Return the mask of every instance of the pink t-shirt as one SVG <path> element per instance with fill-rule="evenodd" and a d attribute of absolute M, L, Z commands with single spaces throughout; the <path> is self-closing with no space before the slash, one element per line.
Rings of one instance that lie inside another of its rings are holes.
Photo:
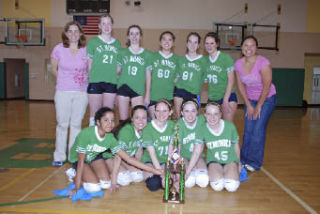
<path fill-rule="evenodd" d="M 88 79 L 87 68 L 88 63 L 86 53 L 86 48 L 81 48 L 76 55 L 72 55 L 69 49 L 64 47 L 62 43 L 58 43 L 60 44 L 56 45 L 51 54 L 51 58 L 55 59 L 59 61 L 58 66 L 58 72 L 57 79 L 56 90 L 65 91 L 86 91 L 88 83 Z"/>
<path fill-rule="evenodd" d="M 244 73 L 242 63 L 243 57 L 239 59 L 235 62 L 235 71 L 239 74 L 241 82 L 245 85 L 247 95 L 250 100 L 259 100 L 261 93 L 263 89 L 263 85 L 261 77 L 261 70 L 266 66 L 270 65 L 270 63 L 268 59 L 264 57 L 259 55 L 256 60 L 255 64 L 252 69 L 249 73 Z M 276 94 L 276 90 L 274 85 L 272 84 L 271 84 L 269 93 L 267 97 L 271 97 L 272 95 Z"/>

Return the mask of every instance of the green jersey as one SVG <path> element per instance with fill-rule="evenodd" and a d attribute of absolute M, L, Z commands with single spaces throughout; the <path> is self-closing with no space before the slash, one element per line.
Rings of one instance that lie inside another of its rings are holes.
<path fill-rule="evenodd" d="M 207 65 L 207 58 L 206 58 L 201 55 L 200 55 L 194 59 L 190 59 L 187 54 L 184 56 L 179 58 L 178 67 L 178 76 L 179 78 L 176 84 L 176 88 L 183 89 L 191 93 L 196 95 L 199 94 L 202 88 L 203 83 L 204 79 L 205 69 Z"/>
<path fill-rule="evenodd" d="M 120 76 L 118 82 L 118 88 L 125 84 L 127 85 L 134 91 L 141 96 L 145 95 L 145 90 L 146 74 L 147 70 L 150 70 L 150 59 L 152 52 L 149 51 L 142 48 L 140 52 L 139 53 L 135 53 L 130 49 L 132 48 L 125 48 L 127 49 L 123 49 L 120 53 L 120 57 L 118 61 L 118 63 L 121 67 L 121 71 Z"/>
<path fill-rule="evenodd" d="M 87 55 L 92 61 L 91 69 L 89 76 L 89 82 L 92 83 L 104 82 L 108 83 L 117 84 L 117 63 L 119 51 L 121 50 L 121 43 L 117 40 L 113 38 L 110 42 L 106 42 L 101 36 L 96 36 L 89 41 L 87 47 Z"/>
<path fill-rule="evenodd" d="M 99 135 L 97 126 L 92 126 L 84 129 L 80 132 L 76 138 L 75 142 L 71 149 L 70 154 L 70 161 L 71 163 L 75 163 L 78 159 L 78 153 L 84 153 L 85 155 L 85 162 L 87 163 L 91 163 L 99 154 L 104 152 L 109 149 L 110 149 L 113 154 L 115 154 L 121 150 L 122 149 L 120 145 L 119 145 L 117 141 L 111 133 L 106 133 L 104 138 L 101 138 Z"/>
<path fill-rule="evenodd" d="M 174 80 L 176 76 L 176 71 L 178 60 L 178 56 L 172 53 L 166 57 L 160 50 L 152 55 L 151 62 L 153 63 L 151 64 L 152 76 L 151 86 L 150 99 L 152 101 L 157 101 L 162 98 L 165 99 L 169 100 L 173 100 L 173 96 L 174 86 L 175 85 Z"/>
<path fill-rule="evenodd" d="M 131 123 L 126 125 L 119 131 L 118 138 L 120 144 L 121 144 L 123 149 L 131 156 L 134 156 L 140 147 L 142 147 L 142 141 L 141 137 L 137 131 L 135 129 L 133 124 Z"/>
<path fill-rule="evenodd" d="M 166 125 L 163 129 L 161 129 L 156 125 L 154 121 L 151 121 L 143 130 L 142 135 L 143 147 L 153 146 L 155 151 L 156 156 L 159 163 L 164 163 L 167 161 L 168 155 L 168 150 L 174 129 L 175 124 L 173 121 L 169 120 Z M 142 158 L 142 162 L 150 162 L 152 161 L 150 157 L 149 152 L 145 148 Z"/>
<path fill-rule="evenodd" d="M 207 123 L 203 127 L 200 132 L 200 137 L 205 141 L 207 149 L 206 160 L 207 164 L 211 162 L 216 162 L 222 164 L 227 164 L 233 162 L 239 162 L 239 159 L 236 153 L 235 148 L 235 144 L 237 144 L 239 140 L 239 137 L 236 129 L 233 123 L 225 120 L 222 120 L 223 127 L 220 133 L 216 133 L 211 129 Z"/>
<path fill-rule="evenodd" d="M 199 134 L 200 130 L 205 123 L 205 119 L 203 115 L 199 115 L 196 120 L 194 124 L 190 127 L 184 120 L 184 118 L 181 118 L 177 121 L 176 126 L 178 126 L 178 136 L 180 147 L 180 153 L 182 157 L 188 160 L 190 160 L 193 153 L 194 144 L 202 144 L 203 142 L 200 138 Z"/>
<path fill-rule="evenodd" d="M 230 55 L 219 51 L 218 52 L 215 58 L 213 60 L 210 55 L 209 58 L 209 65 L 207 66 L 206 73 L 206 80 L 208 83 L 208 99 L 214 101 L 219 100 L 223 98 L 225 93 L 228 82 L 228 74 L 229 72 L 233 72 L 234 68 L 234 62 Z M 233 87 L 232 92 L 235 92 L 235 87 Z"/>

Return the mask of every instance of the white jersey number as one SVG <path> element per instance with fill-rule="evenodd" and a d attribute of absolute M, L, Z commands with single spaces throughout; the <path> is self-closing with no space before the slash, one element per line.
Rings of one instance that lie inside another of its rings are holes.
<path fill-rule="evenodd" d="M 135 76 L 137 74 L 138 68 L 135 66 L 128 66 L 128 74 L 131 75 Z"/>
<path fill-rule="evenodd" d="M 185 81 L 189 80 L 192 81 L 193 72 L 190 72 L 190 75 L 188 71 L 184 71 L 182 75 L 182 79 Z"/>
<path fill-rule="evenodd" d="M 159 69 L 157 74 L 158 78 L 169 78 L 170 72 L 170 70 L 167 70 Z"/>
<path fill-rule="evenodd" d="M 223 151 L 219 152 L 215 152 L 214 156 L 217 160 L 221 161 L 219 160 L 223 161 L 227 161 L 228 159 L 228 151 Z"/>
<path fill-rule="evenodd" d="M 217 84 L 218 82 L 217 75 L 209 75 L 211 74 L 207 75 L 207 78 L 209 83 Z"/>
<path fill-rule="evenodd" d="M 112 64 L 113 60 L 113 56 L 112 55 L 110 56 L 106 54 L 104 55 L 103 56 L 103 63 L 108 64 Z"/>
<path fill-rule="evenodd" d="M 159 156 L 166 155 L 168 154 L 168 146 L 161 146 L 157 148 L 159 149 L 158 150 Z"/>

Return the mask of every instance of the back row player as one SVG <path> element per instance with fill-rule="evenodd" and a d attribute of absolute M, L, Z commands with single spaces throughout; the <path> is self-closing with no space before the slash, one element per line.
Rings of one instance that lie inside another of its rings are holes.
<path fill-rule="evenodd" d="M 180 57 L 171 52 L 175 38 L 174 34 L 169 31 L 163 32 L 160 36 L 160 51 L 153 53 L 140 46 L 142 31 L 138 25 L 133 25 L 129 27 L 127 32 L 128 40 L 127 44 L 128 48 L 121 49 L 121 43 L 116 39 L 111 36 L 112 30 L 113 20 L 110 15 L 105 15 L 100 18 L 99 28 L 101 33 L 88 42 L 87 53 L 89 60 L 89 66 L 90 70 L 88 92 L 90 111 L 90 125 L 94 124 L 93 116 L 97 110 L 103 106 L 114 108 L 116 96 L 118 95 L 118 103 L 120 120 L 128 119 L 129 104 L 131 100 L 132 107 L 139 105 L 149 105 L 152 119 L 154 116 L 154 105 L 158 100 L 162 98 L 173 101 L 174 99 L 175 112 L 178 118 L 180 117 L 180 110 L 183 99 L 196 99 L 202 88 L 203 81 L 207 80 L 209 87 L 208 96 L 210 101 L 216 101 L 223 106 L 224 119 L 232 121 L 237 107 L 237 99 L 235 93 L 234 84 L 233 61 L 229 55 L 219 51 L 219 38 L 213 33 L 208 33 L 205 38 L 205 47 L 210 57 L 204 57 L 198 53 L 201 38 L 199 34 L 195 32 L 191 32 L 187 37 L 187 55 Z"/>

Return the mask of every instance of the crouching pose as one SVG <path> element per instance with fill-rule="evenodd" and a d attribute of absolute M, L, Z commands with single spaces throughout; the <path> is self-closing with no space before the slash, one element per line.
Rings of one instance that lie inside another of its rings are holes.
<path fill-rule="evenodd" d="M 140 161 L 143 152 L 142 145 L 142 140 L 141 138 L 142 130 L 147 124 L 147 120 L 148 116 L 146 107 L 142 105 L 136 105 L 132 110 L 131 114 L 131 118 L 126 120 L 126 121 L 121 123 L 115 128 L 113 132 L 115 136 L 118 140 L 124 151 L 132 157 Z M 124 186 L 128 185 L 132 182 L 139 182 L 143 181 L 143 172 L 139 169 L 131 164 L 124 161 L 118 162 L 120 161 L 114 161 L 114 165 L 112 167 L 112 171 L 116 170 L 115 171 L 115 176 L 117 177 L 116 181 L 118 185 Z M 117 175 L 116 171 L 119 171 Z"/>
<path fill-rule="evenodd" d="M 204 158 L 201 156 L 203 149 L 203 141 L 198 138 L 200 130 L 205 123 L 203 115 L 198 116 L 198 105 L 196 101 L 192 99 L 188 99 L 183 101 L 181 108 L 181 115 L 184 116 L 177 121 L 178 130 L 179 148 L 181 155 L 184 159 L 186 166 L 186 180 L 185 185 L 187 188 L 191 188 L 196 184 L 202 188 L 207 187 L 209 180 L 208 173 Z"/>
<path fill-rule="evenodd" d="M 200 136 L 206 143 L 207 149 L 206 160 L 208 168 L 209 173 L 210 185 L 214 191 L 220 191 L 225 188 L 228 192 L 233 192 L 237 190 L 240 184 L 239 179 L 239 167 L 240 151 L 238 142 L 239 138 L 237 131 L 233 123 L 221 119 L 222 115 L 222 111 L 221 107 L 218 103 L 212 102 L 207 104 L 205 111 L 206 125 L 201 129 Z"/>
<path fill-rule="evenodd" d="M 115 124 L 115 116 L 113 111 L 107 107 L 103 107 L 96 112 L 95 118 L 96 126 L 89 127 L 80 132 L 74 145 L 71 150 L 71 156 L 70 161 L 76 170 L 76 175 L 74 180 L 75 186 L 72 193 L 77 194 L 82 185 L 85 192 L 93 193 L 101 191 L 101 189 L 107 189 L 111 188 L 111 192 L 117 188 L 116 183 L 114 180 L 116 176 L 112 176 L 113 179 L 111 183 L 109 173 L 105 162 L 102 155 L 106 150 L 110 150 L 115 156 L 114 162 L 119 162 L 123 159 L 130 164 L 147 171 L 160 175 L 162 172 L 144 164 L 128 155 L 122 148 L 111 132 Z"/>
<path fill-rule="evenodd" d="M 171 105 L 167 100 L 161 99 L 155 104 L 155 119 L 150 122 L 144 129 L 142 133 L 143 145 L 146 149 L 144 151 L 142 158 L 142 162 L 152 165 L 155 168 L 159 170 L 163 170 L 163 169 L 168 157 L 168 152 L 169 146 L 174 128 L 175 123 L 169 119 L 172 113 L 173 113 Z M 146 182 L 147 188 L 151 191 L 156 191 L 164 186 L 164 179 L 161 179 L 161 177 L 149 172 L 144 172 L 144 177 Z"/>

